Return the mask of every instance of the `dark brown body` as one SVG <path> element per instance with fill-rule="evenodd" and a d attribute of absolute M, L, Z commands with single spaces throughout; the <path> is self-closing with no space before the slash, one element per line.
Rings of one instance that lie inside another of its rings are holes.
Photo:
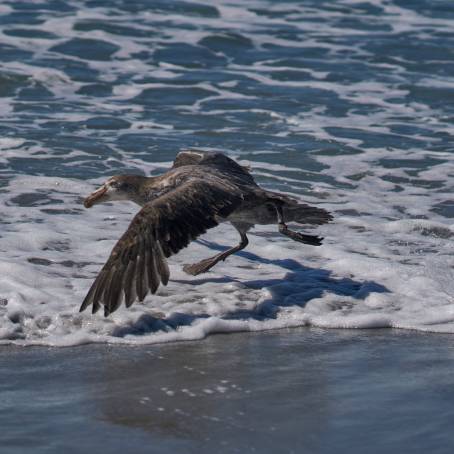
<path fill-rule="evenodd" d="M 226 171 L 220 166 L 198 164 L 200 165 L 186 165 L 172 169 L 160 176 L 145 178 L 140 190 L 132 200 L 141 206 L 156 198 L 173 190 L 189 180 L 200 178 L 212 185 L 228 185 L 240 190 L 242 194 L 243 200 L 230 215 L 222 220 L 234 223 L 244 223 L 252 226 L 258 224 L 263 225 L 276 224 L 277 219 L 276 210 L 273 204 L 278 203 L 282 204 L 284 215 L 287 222 L 296 222 L 304 224 L 322 224 L 331 220 L 331 216 L 324 210 L 299 203 L 295 200 L 287 196 L 260 188 L 255 182 L 247 170 L 238 165 L 238 172 Z"/>

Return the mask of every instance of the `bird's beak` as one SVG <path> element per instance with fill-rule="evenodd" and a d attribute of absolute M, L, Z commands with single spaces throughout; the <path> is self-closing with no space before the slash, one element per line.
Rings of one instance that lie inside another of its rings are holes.
<path fill-rule="evenodd" d="M 95 191 L 87 197 L 84 201 L 84 205 L 87 209 L 91 207 L 95 204 L 103 201 L 107 192 L 107 187 L 104 185 L 99 188 L 99 189 Z"/>

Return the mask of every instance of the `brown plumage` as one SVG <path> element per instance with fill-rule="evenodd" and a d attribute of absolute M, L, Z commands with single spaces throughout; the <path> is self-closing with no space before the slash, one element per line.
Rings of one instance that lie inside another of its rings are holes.
<path fill-rule="evenodd" d="M 87 208 L 104 201 L 131 200 L 143 207 L 132 221 L 129 227 L 114 247 L 109 258 L 93 283 L 79 310 L 84 311 L 91 303 L 93 313 L 97 312 L 103 304 L 106 316 L 118 309 L 122 302 L 128 307 L 137 299 L 142 302 L 149 292 L 155 293 L 161 283 L 165 286 L 170 278 L 166 258 L 177 253 L 204 232 L 224 221 L 230 221 L 240 233 L 241 241 L 239 245 L 199 263 L 185 266 L 183 270 L 193 275 L 205 272 L 229 255 L 242 249 L 248 244 L 246 233 L 255 224 L 277 223 L 281 233 L 297 241 L 317 246 L 321 244 L 321 238 L 290 231 L 284 221 L 293 221 L 311 224 L 324 224 L 333 218 L 325 210 L 299 203 L 284 195 L 261 189 L 254 181 L 248 170 L 221 153 L 187 151 L 178 154 L 172 168 L 163 175 L 156 177 L 125 175 L 112 177 L 100 188 L 85 199 L 84 204 Z"/>

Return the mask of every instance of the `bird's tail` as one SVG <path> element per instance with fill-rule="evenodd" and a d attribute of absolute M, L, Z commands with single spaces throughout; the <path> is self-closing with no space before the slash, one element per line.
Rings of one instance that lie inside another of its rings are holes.
<path fill-rule="evenodd" d="M 330 222 L 333 218 L 331 214 L 324 209 L 311 206 L 304 204 L 295 204 L 293 205 L 284 205 L 283 209 L 284 213 L 284 219 L 288 222 L 295 222 L 303 224 L 310 224 L 319 225 L 324 224 Z"/>
<path fill-rule="evenodd" d="M 327 223 L 333 220 L 333 216 L 325 209 L 301 203 L 291 198 L 281 194 L 268 191 L 270 194 L 270 201 L 272 201 L 280 203 L 283 209 L 284 218 L 285 222 L 295 222 L 303 224 L 308 224 L 319 225 Z"/>

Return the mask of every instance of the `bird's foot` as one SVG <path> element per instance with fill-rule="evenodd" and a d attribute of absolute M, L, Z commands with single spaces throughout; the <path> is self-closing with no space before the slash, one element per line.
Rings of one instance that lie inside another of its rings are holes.
<path fill-rule="evenodd" d="M 303 234 L 296 232 L 291 231 L 292 235 L 290 237 L 296 241 L 315 246 L 319 246 L 322 245 L 323 237 L 316 236 Z"/>
<path fill-rule="evenodd" d="M 308 235 L 293 231 L 287 228 L 286 224 L 282 224 L 278 227 L 280 227 L 280 232 L 285 235 L 294 240 L 302 243 L 311 245 L 316 246 L 321 246 L 323 239 L 323 237 L 316 236 L 312 235 Z"/>
<path fill-rule="evenodd" d="M 183 271 L 187 273 L 188 274 L 195 276 L 206 272 L 213 266 L 218 262 L 212 259 L 213 258 L 208 258 L 194 264 L 185 264 L 183 267 Z"/>

